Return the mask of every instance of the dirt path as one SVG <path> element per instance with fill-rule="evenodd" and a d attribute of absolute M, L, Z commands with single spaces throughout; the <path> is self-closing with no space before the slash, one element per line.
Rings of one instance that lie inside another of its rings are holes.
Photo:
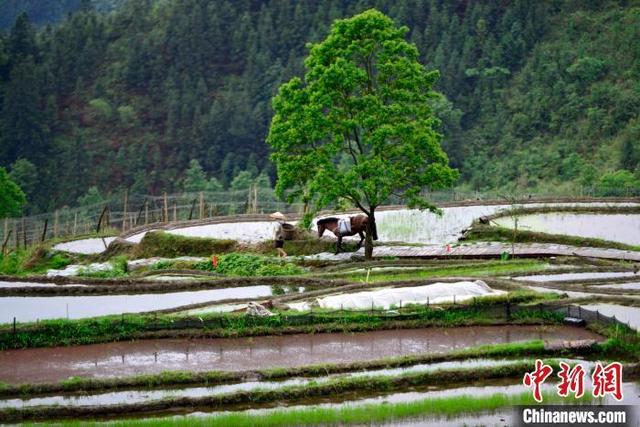
<path fill-rule="evenodd" d="M 440 258 L 474 258 L 483 257 L 492 258 L 499 257 L 503 252 L 511 253 L 513 245 L 506 243 L 479 243 L 447 248 L 445 245 L 419 246 L 378 246 L 374 248 L 373 257 L 389 257 Z M 595 248 L 546 243 L 515 243 L 515 255 L 519 257 L 575 256 L 595 258 L 625 260 L 640 262 L 640 251 L 631 251 L 615 249 Z M 355 254 L 359 256 L 364 256 L 364 250 L 362 249 Z"/>

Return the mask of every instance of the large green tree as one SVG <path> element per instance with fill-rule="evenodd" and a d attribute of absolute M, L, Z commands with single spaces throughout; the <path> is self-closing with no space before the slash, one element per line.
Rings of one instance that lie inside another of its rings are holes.
<path fill-rule="evenodd" d="M 307 71 L 303 80 L 296 77 L 282 85 L 273 102 L 275 113 L 267 140 L 273 149 L 272 158 L 277 167 L 278 179 L 276 190 L 281 195 L 290 190 L 289 199 L 300 197 L 320 208 L 345 200 L 357 207 L 369 217 L 364 256 L 371 258 L 373 249 L 373 239 L 376 235 L 375 210 L 395 196 L 411 206 L 436 211 L 436 207 L 424 197 L 424 190 L 440 189 L 452 185 L 457 178 L 457 171 L 449 167 L 447 156 L 440 146 L 441 136 L 437 131 L 439 123 L 431 108 L 431 101 L 439 96 L 431 89 L 438 76 L 438 71 L 429 71 L 418 61 L 419 53 L 415 45 L 406 41 L 407 27 L 397 27 L 391 19 L 379 11 L 371 9 L 348 19 L 335 21 L 326 40 L 310 45 L 310 52 L 305 62 Z"/>
<path fill-rule="evenodd" d="M 0 218 L 16 216 L 20 215 L 22 211 L 22 208 L 26 202 L 26 199 L 25 195 L 18 185 L 11 180 L 5 168 L 0 167 Z"/>

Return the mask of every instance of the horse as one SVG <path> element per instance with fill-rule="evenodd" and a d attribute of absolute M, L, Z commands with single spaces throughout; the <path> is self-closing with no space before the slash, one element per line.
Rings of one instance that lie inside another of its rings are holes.
<path fill-rule="evenodd" d="M 337 237 L 336 254 L 340 252 L 343 237 L 356 235 L 357 234 L 361 237 L 357 247 L 360 248 L 365 238 L 365 232 L 370 219 L 367 215 L 359 214 L 348 218 L 351 225 L 351 233 L 341 233 L 339 230 L 339 218 L 333 217 L 324 218 L 317 221 L 318 237 L 322 237 L 326 229 L 329 230 Z M 378 237 L 374 226 L 373 235 L 373 240 L 377 240 Z"/>

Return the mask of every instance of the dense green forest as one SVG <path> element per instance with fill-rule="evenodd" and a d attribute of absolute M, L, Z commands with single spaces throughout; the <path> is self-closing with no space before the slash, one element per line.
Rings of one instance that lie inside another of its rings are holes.
<path fill-rule="evenodd" d="M 31 21 L 36 25 L 44 25 L 54 23 L 66 18 L 70 14 L 82 10 L 111 11 L 125 0 L 3 0 L 0 4 L 0 29 L 7 29 L 11 28 L 18 16 L 22 13 L 27 13 Z"/>
<path fill-rule="evenodd" d="M 60 1 L 57 9 L 41 9 L 36 1 L 9 1 L 0 6 L 1 17 L 17 15 L 17 2 L 28 13 L 19 15 L 0 37 L 0 162 L 27 194 L 30 213 L 75 204 L 94 186 L 103 194 L 128 190 L 134 194 L 191 189 L 194 175 L 209 188 L 239 187 L 260 176 L 262 184 L 275 177 L 264 141 L 272 114 L 270 100 L 281 83 L 302 74 L 307 42 L 323 39 L 332 21 L 375 7 L 409 29 L 406 37 L 418 46 L 424 66 L 441 71 L 436 89 L 445 96 L 432 105 L 442 120 L 443 144 L 454 167 L 461 169 L 460 187 L 482 191 L 491 189 L 568 190 L 599 184 L 616 189 L 638 185 L 640 153 L 640 1 L 504 1 L 381 0 L 296 2 L 281 0 L 172 0 L 126 0 L 110 13 L 102 11 L 117 2 Z"/>

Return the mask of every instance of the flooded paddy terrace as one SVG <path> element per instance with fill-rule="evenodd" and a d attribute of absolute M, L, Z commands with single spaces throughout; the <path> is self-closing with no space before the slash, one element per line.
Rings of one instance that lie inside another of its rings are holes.
<path fill-rule="evenodd" d="M 235 414 L 262 417 L 273 413 L 294 414 L 310 410 L 326 409 L 333 410 L 346 410 L 384 405 L 398 405 L 425 402 L 436 403 L 440 401 L 459 402 L 483 399 L 501 398 L 506 404 L 493 409 L 470 413 L 463 410 L 445 417 L 437 412 L 426 411 L 416 417 L 406 417 L 376 424 L 381 425 L 423 425 L 427 421 L 441 421 L 448 425 L 461 425 L 460 421 L 479 420 L 495 421 L 509 419 L 511 412 L 509 401 L 529 401 L 532 397 L 519 381 L 510 378 L 485 380 L 481 383 L 472 381 L 464 383 L 413 386 L 401 391 L 378 391 L 372 390 L 348 392 L 344 391 L 336 395 L 260 403 L 245 403 L 225 405 L 224 409 L 200 404 L 202 398 L 208 399 L 215 396 L 232 398 L 237 393 L 244 393 L 281 390 L 286 387 L 304 386 L 312 382 L 306 378 L 298 378 L 281 382 L 245 383 L 216 387 L 167 390 L 120 392 L 89 396 L 54 396 L 25 400 L 19 399 L 5 400 L 0 403 L 0 409 L 11 408 L 31 408 L 35 410 L 45 411 L 49 408 L 71 407 L 81 411 L 85 408 L 89 415 L 96 407 L 106 412 L 110 406 L 122 409 L 144 407 L 139 405 L 150 404 L 150 407 L 166 407 L 164 411 L 156 412 L 155 416 L 172 415 L 174 420 L 184 417 L 191 418 L 207 417 L 208 421 L 215 425 L 217 418 Z M 599 404 L 608 405 L 615 404 L 640 405 L 640 387 L 638 383 L 626 382 L 622 384 L 624 398 L 620 403 L 609 397 L 594 400 Z M 555 385 L 551 381 L 542 385 L 542 392 L 546 397 L 555 395 Z M 313 380 L 313 384 L 322 384 L 330 381 L 328 377 Z M 590 393 L 591 385 L 586 384 L 586 393 Z M 175 400 L 178 406 L 171 408 L 171 402 Z M 193 405 L 184 405 L 193 401 Z M 495 425 L 489 423 L 481 425 Z"/>
<path fill-rule="evenodd" d="M 407 367 L 392 368 L 350 372 L 346 374 L 334 374 L 318 377 L 296 377 L 289 379 L 277 381 L 248 381 L 204 387 L 167 388 L 148 390 L 129 390 L 104 393 L 58 395 L 27 398 L 20 398 L 0 399 L 0 408 L 22 407 L 52 405 L 78 406 L 113 405 L 142 402 L 167 398 L 184 397 L 199 397 L 203 396 L 253 390 L 276 389 L 293 385 L 304 385 L 313 382 L 325 382 L 338 378 L 350 378 L 381 375 L 386 376 L 437 371 L 441 370 L 474 368 L 481 369 L 490 367 L 507 366 L 523 362 L 523 359 L 470 359 L 468 360 L 439 362 L 428 364 L 419 364 Z M 575 363 L 579 362 L 588 367 L 592 363 L 581 360 L 562 359 L 568 362 Z"/>
<path fill-rule="evenodd" d="M 412 329 L 408 330 L 383 330 L 361 333 L 331 333 L 239 338 L 146 340 L 81 346 L 0 351 L 0 381 L 11 384 L 57 382 L 71 377 L 110 378 L 179 370 L 198 372 L 219 371 L 249 371 L 270 368 L 289 368 L 328 363 L 349 363 L 407 355 L 436 354 L 488 344 L 513 343 L 539 339 L 548 342 L 595 339 L 602 340 L 601 336 L 585 329 L 567 326 L 523 326 L 509 325 Z M 226 303 L 228 299 L 273 297 L 273 290 L 268 284 L 235 288 L 235 293 L 225 293 L 233 289 L 215 289 L 157 294 L 36 297 L 14 310 L 19 313 L 50 313 L 54 317 L 82 318 L 127 311 L 134 313 L 172 308 L 197 303 L 212 302 L 213 307 L 189 310 L 187 314 L 196 315 L 216 310 L 215 305 L 231 310 L 241 309 L 242 304 Z M 257 381 L 249 378 L 245 381 L 208 387 L 166 388 L 151 390 L 131 390 L 83 395 L 43 396 L 26 399 L 0 399 L 0 408 L 36 407 L 54 405 L 85 407 L 117 405 L 176 398 L 197 398 L 206 396 L 320 383 L 336 376 L 317 378 L 294 377 L 284 381 Z M 497 205 L 485 207 L 445 208 L 446 220 L 407 210 L 385 211 L 380 212 L 379 232 L 383 241 L 403 241 L 424 244 L 439 244 L 456 241 L 463 229 L 479 216 L 491 214 L 506 207 Z M 512 381 L 486 380 L 463 386 L 419 387 L 400 392 L 380 392 L 354 393 L 300 402 L 288 402 L 295 408 L 321 407 L 338 408 L 386 403 L 409 402 L 455 396 L 490 396 L 500 393 L 513 394 L 524 391 L 523 386 Z M 617 283 L 618 280 L 633 280 L 633 273 L 626 271 L 557 271 L 565 266 L 554 266 L 550 274 L 529 276 L 527 271 L 513 272 L 524 289 L 528 284 L 546 286 L 548 282 L 567 282 L 571 285 L 582 281 L 595 286 L 598 281 L 615 280 L 616 284 L 597 283 L 598 287 L 637 291 L 638 282 Z M 264 236 L 265 223 L 238 223 L 230 229 L 227 224 L 211 224 L 167 230 L 176 234 L 235 239 L 247 242 L 255 242 L 271 238 L 271 229 Z M 515 361 L 482 359 L 417 365 L 408 367 L 349 373 L 341 377 L 376 375 L 395 376 L 438 369 L 475 368 L 484 369 Z M 510 410 L 487 414 L 476 414 L 448 420 L 436 417 L 396 421 L 389 425 L 419 425 L 426 420 L 437 420 L 440 425 L 459 425 L 461 421 L 491 425 L 508 422 Z M 598 303 L 600 313 L 624 313 L 627 322 L 640 322 L 640 309 Z M 153 282 L 196 281 L 192 276 L 159 273 L 144 280 Z M 374 268 L 374 275 L 419 272 L 420 266 L 389 267 Z M 640 404 L 638 384 L 625 383 L 625 403 Z M 20 303 L 20 297 L 0 298 L 0 314 Z M 252 404 L 244 407 L 228 407 L 232 411 L 249 409 L 248 413 L 262 414 L 274 410 Z M 207 412 L 212 409 L 196 407 L 183 412 Z M 143 238 L 143 233 L 129 237 L 133 241 Z M 488 276 L 496 276 L 499 271 L 491 271 Z M 353 273 L 364 275 L 365 269 Z M 85 313 L 80 306 L 89 307 Z"/>
<path fill-rule="evenodd" d="M 272 296 L 272 287 L 264 285 L 216 289 L 196 291 L 140 294 L 75 296 L 8 296 L 0 297 L 0 323 L 11 323 L 15 317 L 18 322 L 28 322 L 47 319 L 78 319 L 126 313 L 139 313 L 169 309 L 200 303 L 216 301 L 259 298 Z"/>
<path fill-rule="evenodd" d="M 640 245 L 640 214 L 571 213 L 565 212 L 553 212 L 549 213 L 526 214 L 518 216 L 518 228 L 521 230 L 590 238 L 595 238 L 632 245 Z M 508 228 L 514 228 L 514 220 L 509 217 L 503 217 L 493 220 L 497 225 Z"/>
<path fill-rule="evenodd" d="M 599 335 L 581 328 L 566 326 L 482 326 L 447 328 L 431 328 L 404 330 L 383 330 L 351 334 L 337 333 L 307 334 L 242 338 L 144 340 L 80 346 L 7 350 L 0 352 L 0 381 L 13 384 L 24 382 L 30 383 L 60 381 L 72 376 L 95 377 L 115 377 L 172 370 L 206 371 L 215 370 L 240 371 L 279 367 L 291 367 L 324 363 L 344 363 L 423 353 L 444 353 L 454 350 L 489 344 L 524 342 L 536 339 L 551 341 L 602 339 Z"/>
<path fill-rule="evenodd" d="M 442 207 L 442 217 L 427 211 L 401 208 L 389 208 L 380 210 L 377 215 L 378 234 L 381 242 L 403 242 L 423 244 L 439 244 L 454 243 L 462 235 L 462 231 L 470 226 L 472 222 L 480 217 L 494 215 L 512 208 L 513 205 L 489 203 L 478 201 L 477 205 Z M 252 244 L 271 239 L 275 225 L 273 221 L 262 220 L 244 221 L 214 218 L 208 223 L 192 225 L 188 224 L 170 225 L 126 233 L 120 237 L 132 243 L 139 243 L 148 231 L 161 230 L 177 235 L 235 240 L 239 242 Z M 638 206 L 638 203 L 607 202 L 557 202 L 555 203 L 529 203 L 515 205 L 530 208 L 556 207 L 561 208 L 583 208 L 631 207 Z M 84 254 L 95 254 L 105 251 L 105 244 L 101 238 L 91 238 L 57 244 L 53 249 Z M 621 232 L 620 240 L 630 240 L 628 233 Z M 632 217 L 631 225 L 637 224 L 637 215 L 622 215 Z M 105 238 L 107 245 L 115 238 Z M 631 239 L 640 242 L 640 235 Z M 349 214 L 331 215 L 341 217 Z M 601 215 L 595 215 L 597 221 Z"/>

